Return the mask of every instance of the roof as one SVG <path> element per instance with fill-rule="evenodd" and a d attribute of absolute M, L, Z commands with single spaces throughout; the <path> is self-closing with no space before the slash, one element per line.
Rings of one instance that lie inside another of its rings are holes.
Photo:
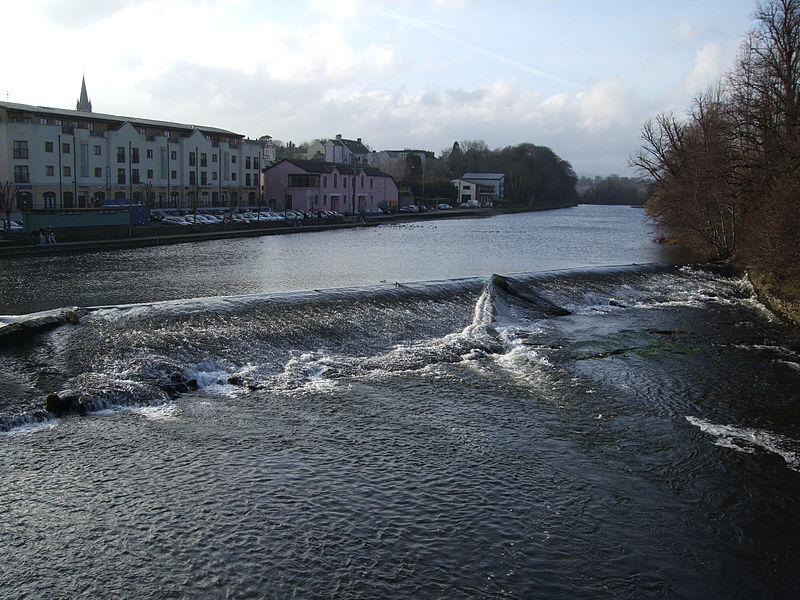
<path fill-rule="evenodd" d="M 30 105 L 7 102 L 0 102 L 0 108 L 11 110 L 30 112 L 68 119 L 77 118 L 113 122 L 121 125 L 129 121 L 133 124 L 167 129 L 198 130 L 205 132 L 236 137 L 244 137 L 243 135 L 230 131 L 213 127 L 141 118 L 82 111 Z"/>
<path fill-rule="evenodd" d="M 284 162 L 288 162 L 310 173 L 329 174 L 336 170 L 341 173 L 350 175 L 362 172 L 370 176 L 391 177 L 379 169 L 368 165 L 359 164 L 357 165 L 351 165 L 343 163 L 336 163 L 298 159 L 290 159 L 286 158 L 273 165 L 271 165 L 268 170 Z"/>
<path fill-rule="evenodd" d="M 505 177 L 505 175 L 501 173 L 465 173 L 459 178 L 466 180 L 497 180 L 501 179 Z"/>
<path fill-rule="evenodd" d="M 334 139 L 328 140 L 337 145 L 341 145 L 346 147 L 351 153 L 356 154 L 367 154 L 370 152 L 362 142 L 356 140 L 344 139 Z"/>

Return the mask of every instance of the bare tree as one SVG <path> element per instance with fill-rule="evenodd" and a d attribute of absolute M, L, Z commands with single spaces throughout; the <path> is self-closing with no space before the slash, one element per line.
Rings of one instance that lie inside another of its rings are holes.
<path fill-rule="evenodd" d="M 4 223 L 4 229 L 8 230 L 11 226 L 11 214 L 14 209 L 14 204 L 17 192 L 15 184 L 9 181 L 0 183 L 0 205 L 5 216 Z"/>

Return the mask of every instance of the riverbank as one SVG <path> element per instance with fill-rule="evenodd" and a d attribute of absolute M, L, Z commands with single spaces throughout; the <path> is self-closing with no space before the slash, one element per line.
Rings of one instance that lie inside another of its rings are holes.
<path fill-rule="evenodd" d="M 793 325 L 796 329 L 800 330 L 800 282 L 794 281 L 786 281 L 778 282 L 768 275 L 752 270 L 747 270 L 747 276 L 753 286 L 760 301 L 774 313 Z"/>
<path fill-rule="evenodd" d="M 129 230 L 78 230 L 57 232 L 57 239 L 64 240 L 54 244 L 35 245 L 29 242 L 29 234 L 18 234 L 8 237 L 0 247 L 0 258 L 75 253 L 167 245 L 233 238 L 254 237 L 372 227 L 385 223 L 397 223 L 441 219 L 490 217 L 498 212 L 486 209 L 455 209 L 457 210 L 381 215 L 370 215 L 366 221 L 339 220 L 335 221 L 317 220 L 304 222 L 296 226 L 280 222 L 268 222 L 246 225 L 226 225 L 223 230 L 211 225 L 196 226 L 189 232 L 179 226 L 167 226 L 159 224 L 137 227 Z"/>

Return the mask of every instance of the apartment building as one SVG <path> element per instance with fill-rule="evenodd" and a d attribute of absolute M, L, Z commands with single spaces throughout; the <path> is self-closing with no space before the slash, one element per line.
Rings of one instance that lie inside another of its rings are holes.
<path fill-rule="evenodd" d="M 257 205 L 259 196 L 263 143 L 247 139 L 243 135 L 219 128 L 92 112 L 84 81 L 76 110 L 0 102 L 0 181 L 14 182 L 16 192 L 15 201 L 17 210 L 86 208 L 100 205 L 105 199 L 131 199 L 158 208 L 191 206 L 196 194 L 199 206 Z"/>
<path fill-rule="evenodd" d="M 339 212 L 352 212 L 371 211 L 383 206 L 397 206 L 398 188 L 393 178 L 373 167 L 360 164 L 350 165 L 307 160 L 285 159 L 264 171 L 265 202 L 267 206 L 274 209 L 317 210 L 333 210 Z"/>

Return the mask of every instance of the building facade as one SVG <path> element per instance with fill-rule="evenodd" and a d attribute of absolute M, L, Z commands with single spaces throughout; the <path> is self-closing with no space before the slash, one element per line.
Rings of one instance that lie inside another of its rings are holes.
<path fill-rule="evenodd" d="M 265 201 L 267 206 L 275 210 L 285 209 L 311 211 L 318 210 L 331 210 L 342 213 L 374 210 L 382 206 L 396 206 L 398 198 L 398 186 L 392 177 L 369 165 L 349 165 L 306 160 L 284 159 L 266 170 L 264 176 Z"/>
<path fill-rule="evenodd" d="M 0 181 L 13 181 L 16 191 L 15 202 L 17 210 L 86 208 L 100 205 L 105 199 L 133 199 L 157 208 L 192 206 L 196 193 L 199 206 L 258 205 L 263 144 L 245 139 L 243 135 L 222 129 L 91 112 L 84 82 L 78 106 L 85 110 L 69 110 L 4 102 L 0 102 Z"/>
<path fill-rule="evenodd" d="M 363 144 L 361 138 L 354 140 L 344 139 L 341 134 L 337 134 L 335 138 L 327 140 L 324 144 L 325 152 L 325 162 L 344 164 L 368 164 L 368 160 L 370 152 L 368 148 Z"/>
<path fill-rule="evenodd" d="M 476 202 L 483 206 L 494 206 L 501 202 L 505 199 L 505 187 L 504 183 L 505 175 L 501 173 L 464 173 L 461 178 L 451 181 L 458 189 L 459 202 Z"/>

